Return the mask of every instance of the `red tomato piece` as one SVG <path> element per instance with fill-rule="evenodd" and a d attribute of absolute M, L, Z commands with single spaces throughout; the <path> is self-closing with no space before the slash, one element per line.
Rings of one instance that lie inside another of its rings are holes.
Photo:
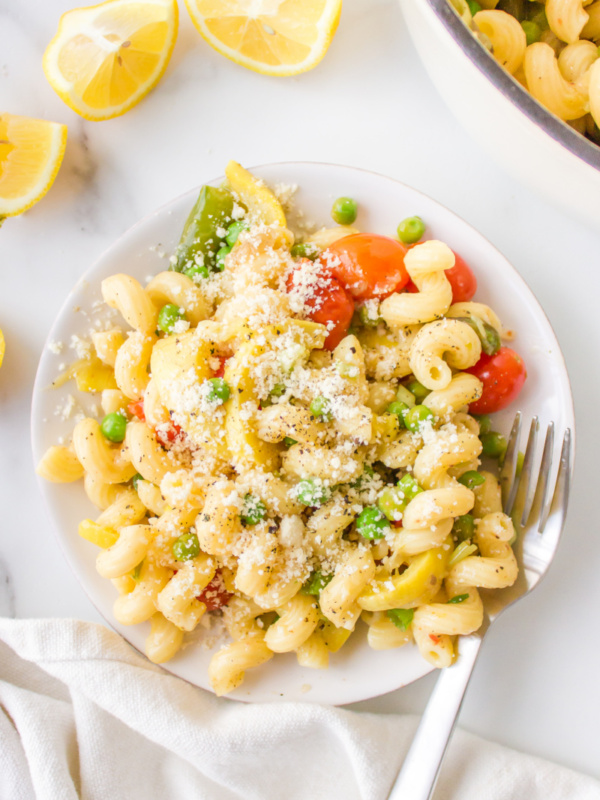
<path fill-rule="evenodd" d="M 168 447 L 168 445 L 179 439 L 183 438 L 185 434 L 180 426 L 171 421 L 164 426 L 156 429 L 156 438 L 163 447 Z"/>
<path fill-rule="evenodd" d="M 352 298 L 337 279 L 324 271 L 320 272 L 317 281 L 313 282 L 308 294 L 304 299 L 304 307 L 308 311 L 307 316 L 313 321 L 327 325 L 329 332 L 324 345 L 325 349 L 333 350 L 346 335 L 354 313 L 354 304 Z M 287 292 L 295 291 L 298 284 L 297 273 L 305 264 L 308 269 L 313 269 L 313 263 L 307 259 L 302 259 L 294 271 L 288 277 L 286 285 Z"/>
<path fill-rule="evenodd" d="M 471 413 L 480 414 L 494 413 L 503 409 L 513 402 L 519 394 L 527 377 L 526 367 L 521 357 L 514 351 L 507 347 L 501 347 L 496 354 L 490 356 L 483 354 L 476 365 L 466 371 L 478 377 L 483 382 L 483 392 L 481 398 L 475 402 L 470 404 L 469 409 Z"/>
<path fill-rule="evenodd" d="M 440 637 L 434 634 L 429 634 L 429 638 L 431 639 L 434 644 L 438 645 L 440 642 Z"/>
<path fill-rule="evenodd" d="M 225 366 L 227 362 L 229 359 L 229 357 L 219 357 L 220 365 L 218 369 L 214 372 L 215 377 L 222 377 L 224 376 Z"/>
<path fill-rule="evenodd" d="M 475 276 L 462 257 L 455 253 L 455 266 L 444 272 L 452 288 L 452 303 L 465 302 L 472 299 L 476 292 L 477 288 L 477 281 Z M 418 289 L 411 279 L 406 286 L 406 291 L 410 293 L 418 293 Z"/>
<path fill-rule="evenodd" d="M 471 300 L 475 294 L 477 289 L 477 281 L 475 275 L 463 259 L 455 252 L 455 266 L 444 272 L 451 285 L 452 289 L 453 303 L 465 302 Z"/>
<path fill-rule="evenodd" d="M 144 399 L 132 402 L 127 405 L 127 409 L 130 414 L 136 417 L 142 421 L 145 421 L 144 402 L 143 400 Z"/>
<path fill-rule="evenodd" d="M 217 610 L 227 605 L 234 595 L 226 589 L 222 576 L 221 571 L 217 570 L 211 581 L 197 598 L 206 605 L 208 611 Z"/>
<path fill-rule="evenodd" d="M 351 294 L 355 299 L 360 301 L 375 298 L 382 299 L 403 288 L 410 279 L 403 262 L 408 249 L 404 244 L 391 238 L 374 234 L 362 233 L 348 236 L 337 241 L 328 247 L 320 257 L 321 261 Z"/>

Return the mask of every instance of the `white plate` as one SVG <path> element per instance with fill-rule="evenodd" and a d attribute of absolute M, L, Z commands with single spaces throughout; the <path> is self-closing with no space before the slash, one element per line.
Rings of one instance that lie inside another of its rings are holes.
<path fill-rule="evenodd" d="M 380 175 L 348 167 L 309 163 L 287 163 L 258 167 L 252 171 L 270 184 L 299 185 L 295 200 L 307 219 L 322 225 L 331 225 L 329 212 L 334 197 L 348 195 L 357 199 L 360 209 L 357 225 L 361 230 L 394 235 L 399 220 L 418 213 L 427 222 L 427 237 L 444 240 L 470 263 L 480 283 L 476 299 L 491 304 L 506 326 L 517 332 L 515 346 L 526 362 L 529 377 L 518 402 L 526 420 L 537 413 L 543 424 L 554 418 L 558 431 L 574 426 L 572 397 L 563 357 L 549 322 L 531 291 L 510 264 L 484 237 L 450 211 L 410 187 Z M 312 670 L 299 667 L 294 654 L 278 655 L 265 665 L 247 673 L 243 685 L 230 697 L 252 702 L 284 700 L 344 704 L 380 695 L 408 684 L 433 670 L 413 646 L 387 651 L 373 651 L 367 646 L 363 623 L 340 652 L 331 656 L 329 670 Z M 86 336 L 99 313 L 93 304 L 100 299 L 100 280 L 119 271 L 129 273 L 141 280 L 168 267 L 166 257 L 176 246 L 184 222 L 197 195 L 196 188 L 153 213 L 125 233 L 80 280 L 67 299 L 50 332 L 49 341 L 69 342 L 72 335 Z M 111 626 L 142 652 L 150 624 L 128 627 L 115 623 L 111 610 L 116 594 L 110 582 L 100 577 L 95 570 L 96 547 L 77 536 L 78 521 L 99 513 L 86 498 L 80 483 L 61 485 L 39 481 L 65 556 L 95 606 Z M 79 395 L 71 384 L 60 390 L 49 389 L 60 362 L 71 360 L 65 352 L 55 356 L 46 346 L 41 359 L 34 388 L 32 414 L 32 438 L 35 461 L 61 436 L 69 437 L 74 423 L 54 413 L 69 392 L 89 411 L 91 395 Z M 167 670 L 201 687 L 209 689 L 207 668 L 212 653 L 203 646 L 189 646 L 164 666 Z M 495 426 L 503 430 L 510 426 L 516 407 L 501 413 Z"/>

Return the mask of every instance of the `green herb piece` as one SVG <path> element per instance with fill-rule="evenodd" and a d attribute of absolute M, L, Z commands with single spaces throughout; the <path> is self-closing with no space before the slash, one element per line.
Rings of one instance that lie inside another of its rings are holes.
<path fill-rule="evenodd" d="M 414 615 L 414 609 L 400 609 L 390 609 L 386 612 L 388 617 L 394 624 L 397 627 L 402 631 L 406 631 L 412 622 Z"/>
<path fill-rule="evenodd" d="M 481 474 L 475 470 L 469 470 L 461 475 L 457 481 L 469 489 L 472 489 L 483 484 L 486 480 L 485 476 Z"/>

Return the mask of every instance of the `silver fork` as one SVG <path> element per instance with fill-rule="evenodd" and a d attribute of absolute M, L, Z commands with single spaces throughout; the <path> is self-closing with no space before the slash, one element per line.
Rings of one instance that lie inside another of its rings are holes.
<path fill-rule="evenodd" d="M 466 690 L 485 634 L 490 624 L 500 612 L 530 592 L 544 575 L 552 562 L 565 521 L 572 471 L 572 437 L 570 428 L 564 433 L 556 477 L 551 480 L 555 446 L 554 422 L 548 425 L 540 464 L 534 479 L 535 459 L 540 426 L 538 418 L 534 417 L 531 424 L 521 472 L 517 469 L 522 415 L 519 411 L 514 420 L 500 477 L 504 511 L 518 521 L 523 529 L 518 539 L 522 548 L 519 560 L 520 572 L 515 586 L 497 593 L 493 606 L 487 605 L 483 626 L 476 633 L 459 639 L 459 657 L 453 666 L 441 671 L 399 775 L 387 800 L 430 800 L 447 747 L 455 726 Z"/>

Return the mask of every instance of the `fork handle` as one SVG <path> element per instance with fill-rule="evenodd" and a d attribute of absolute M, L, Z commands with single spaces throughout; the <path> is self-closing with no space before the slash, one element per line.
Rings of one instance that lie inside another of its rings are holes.
<path fill-rule="evenodd" d="M 441 671 L 429 700 L 410 748 L 405 758 L 399 775 L 387 800 L 429 800 L 433 792 L 444 755 L 455 726 L 462 703 L 482 642 L 482 636 L 480 632 L 475 635 L 460 638 L 459 657 L 454 665 Z"/>

